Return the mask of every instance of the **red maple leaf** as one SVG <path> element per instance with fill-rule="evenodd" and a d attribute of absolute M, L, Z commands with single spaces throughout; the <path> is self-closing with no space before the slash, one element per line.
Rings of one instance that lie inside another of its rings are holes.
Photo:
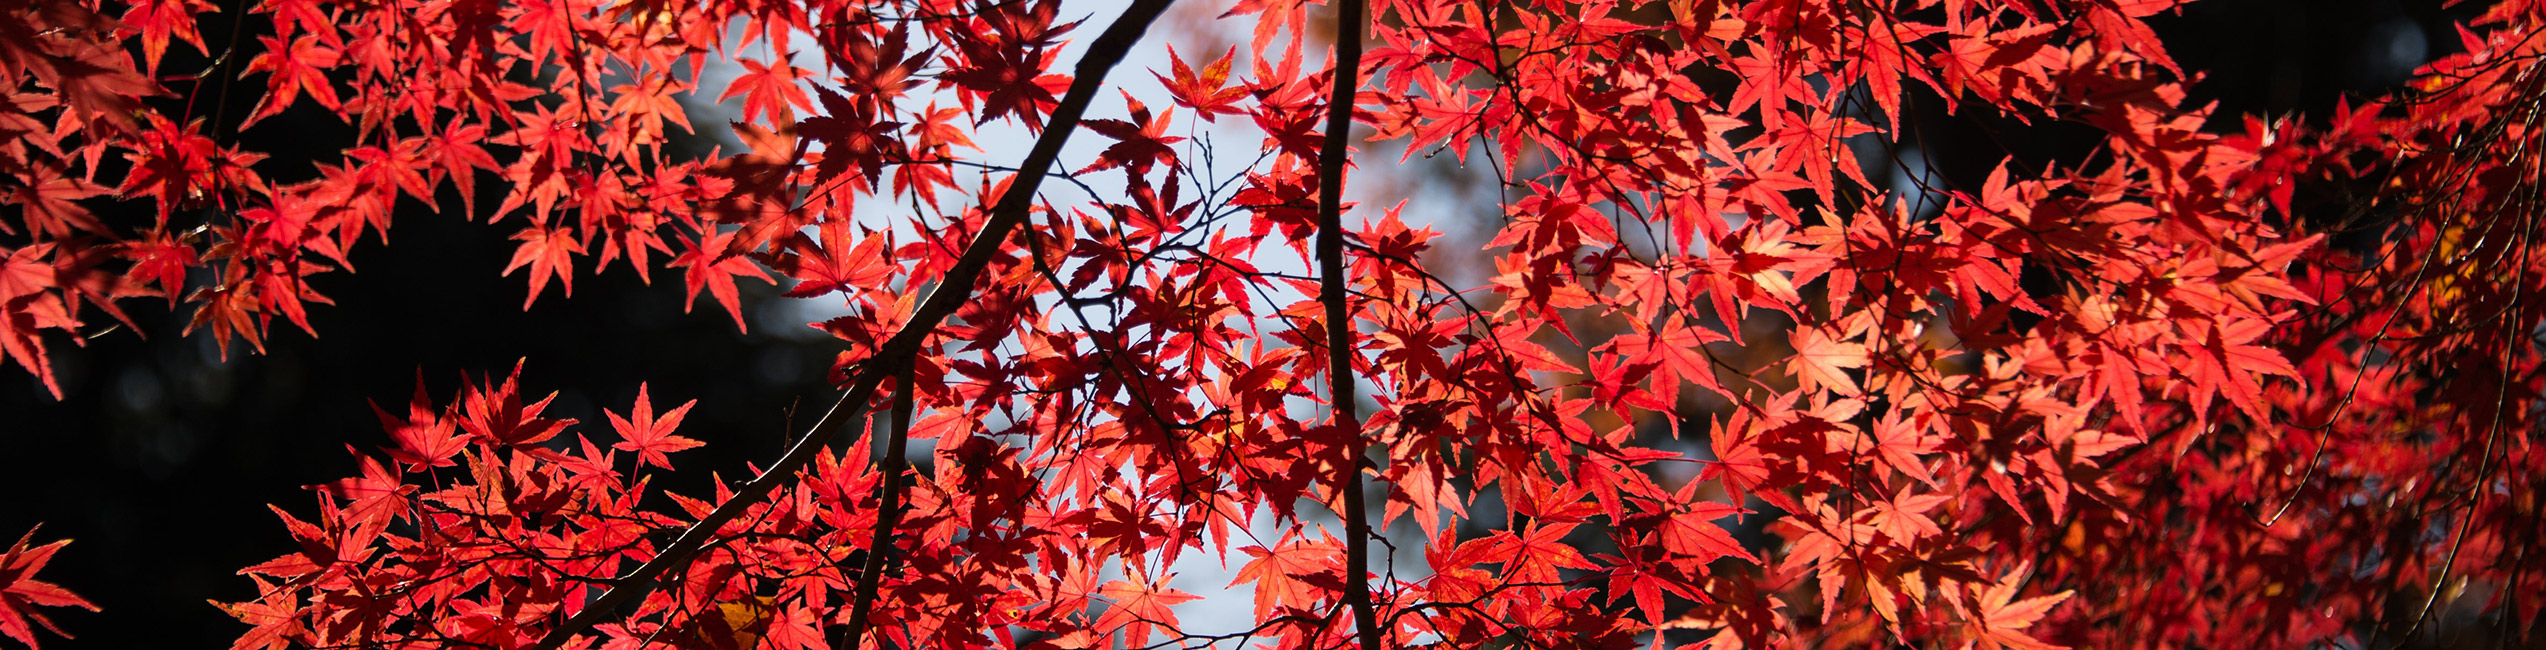
<path fill-rule="evenodd" d="M 1617 353 L 1625 356 L 1630 367 L 1652 367 L 1652 392 L 1662 403 L 1676 403 L 1680 382 L 1687 382 L 1721 393 L 1725 391 L 1716 378 L 1703 346 L 1708 343 L 1727 340 L 1724 336 L 1706 328 L 1687 324 L 1679 317 L 1666 315 L 1660 328 L 1642 335 L 1628 335 L 1619 337 L 1610 344 Z"/>
<path fill-rule="evenodd" d="M 380 408 L 376 402 L 371 407 L 395 445 L 382 448 L 392 459 L 405 464 L 412 471 L 456 465 L 451 459 L 466 448 L 466 438 L 456 434 L 457 423 L 443 416 L 444 411 L 435 407 L 425 392 L 420 370 L 414 395 L 409 406 L 409 413 L 403 421 Z"/>
<path fill-rule="evenodd" d="M 277 114 L 290 107 L 304 91 L 329 110 L 340 110 L 341 103 L 326 73 L 340 63 L 341 57 L 337 50 L 321 45 L 316 36 L 304 36 L 287 44 L 273 36 L 263 36 L 258 39 L 264 47 L 263 52 L 251 59 L 245 70 L 269 72 L 270 91 L 244 121 L 241 128 Z"/>
<path fill-rule="evenodd" d="M 739 293 L 734 278 L 747 276 L 767 281 L 769 277 L 747 256 L 722 254 L 733 234 L 719 231 L 702 241 L 694 241 L 689 249 L 676 258 L 669 266 L 684 268 L 684 281 L 687 293 L 684 305 L 685 314 L 693 306 L 702 288 L 707 289 L 728 311 L 740 330 L 748 331 L 747 323 L 740 312 Z"/>
<path fill-rule="evenodd" d="M 1227 80 L 1236 49 L 1233 45 L 1229 52 L 1205 65 L 1198 75 L 1169 45 L 1168 52 L 1174 79 L 1152 73 L 1172 94 L 1177 104 L 1193 108 L 1198 116 L 1207 122 L 1214 122 L 1217 114 L 1242 112 L 1233 106 L 1247 95 L 1245 87 L 1228 87 Z"/>
<path fill-rule="evenodd" d="M 2065 591 L 2050 595 L 2021 600 L 2014 599 L 2029 573 L 2029 567 L 2021 566 L 1985 589 L 1973 589 L 1978 616 L 1969 626 L 1976 642 L 1984 650 L 2055 650 L 2065 647 L 2045 643 L 2020 631 L 2033 625 L 2052 609 L 2072 596 L 2073 592 Z"/>
<path fill-rule="evenodd" d="M 435 133 L 424 136 L 426 143 L 425 156 L 434 162 L 430 172 L 430 180 L 437 185 L 447 178 L 457 189 L 464 202 L 468 218 L 475 218 L 475 183 L 477 170 L 498 171 L 501 167 L 493 157 L 477 143 L 486 141 L 486 126 L 463 122 L 455 118 L 451 124 Z"/>
<path fill-rule="evenodd" d="M 658 419 L 653 411 L 646 384 L 641 383 L 639 393 L 628 417 L 623 418 L 618 414 L 604 411 L 615 430 L 624 440 L 613 445 L 615 449 L 638 452 L 640 464 L 648 464 L 665 469 L 672 469 L 665 454 L 698 447 L 705 444 L 697 440 L 672 434 L 691 407 L 696 404 L 695 399 L 665 413 Z"/>
<path fill-rule="evenodd" d="M 1122 166 L 1137 174 L 1147 175 L 1154 162 L 1174 163 L 1176 159 L 1172 144 L 1183 141 L 1183 137 L 1163 135 L 1173 119 L 1173 106 L 1152 119 L 1150 111 L 1126 91 L 1124 95 L 1134 122 L 1105 119 L 1082 120 L 1081 126 L 1119 141 L 1101 153 L 1098 160 L 1076 172 L 1081 174 Z"/>
<path fill-rule="evenodd" d="M 1055 75 L 1040 75 L 1057 51 L 1031 50 L 1014 43 L 1004 43 L 991 39 L 962 40 L 957 43 L 962 62 L 939 74 L 939 78 L 971 93 L 964 96 L 970 107 L 970 97 L 980 96 L 981 124 L 1013 113 L 1025 122 L 1031 130 L 1039 131 L 1045 114 L 1060 102 L 1051 88 L 1046 86 L 1046 78 Z"/>
<path fill-rule="evenodd" d="M 789 106 L 810 111 L 815 105 L 798 82 L 811 76 L 812 72 L 787 63 L 794 54 L 789 51 L 773 64 L 750 58 L 738 59 L 745 69 L 716 100 L 721 103 L 739 95 L 744 98 L 741 114 L 743 121 L 752 121 L 757 116 L 765 116 L 768 124 L 783 126 L 792 122 Z"/>
<path fill-rule="evenodd" d="M 1795 354 L 1786 364 L 1804 390 L 1828 389 L 1843 395 L 1854 395 L 1860 393 L 1857 386 L 1844 369 L 1865 367 L 1870 361 L 1864 344 L 1844 342 L 1833 337 L 1819 327 L 1799 327 L 1790 335 Z"/>
<path fill-rule="evenodd" d="M 0 554 L 0 633 L 34 648 L 41 648 L 34 634 L 34 627 L 38 626 L 66 639 L 71 637 L 34 607 L 79 607 L 94 612 L 98 607 L 64 588 L 34 577 L 69 540 L 59 540 L 40 546 L 30 546 L 35 530 L 31 529 L 4 554 Z"/>
<path fill-rule="evenodd" d="M 529 275 L 529 290 L 522 307 L 527 310 L 536 300 L 552 276 L 558 279 L 563 286 L 567 296 L 571 298 L 573 282 L 573 255 L 584 252 L 583 244 L 576 239 L 576 232 L 569 228 L 532 226 L 519 231 L 513 238 L 522 242 L 516 250 L 509 264 L 503 271 L 506 276 L 526 265 L 531 268 Z"/>
<path fill-rule="evenodd" d="M 853 165 L 863 173 L 858 177 L 870 191 L 880 180 L 882 168 L 887 161 L 908 158 L 900 140 L 894 136 L 900 124 L 880 119 L 866 104 L 854 102 L 828 89 L 816 88 L 827 114 L 808 117 L 796 123 L 797 135 L 823 143 L 816 168 L 815 185 L 825 186 Z"/>
<path fill-rule="evenodd" d="M 1700 502 L 1688 506 L 1686 510 L 1670 513 L 1660 525 L 1659 540 L 1665 550 L 1673 554 L 1710 561 L 1718 557 L 1736 557 L 1756 563 L 1757 558 L 1744 549 L 1726 530 L 1712 522 L 1744 511 L 1733 506 L 1710 502 Z"/>
<path fill-rule="evenodd" d="M 879 288 L 895 269 L 890 258 L 891 236 L 887 233 L 868 233 L 852 241 L 852 223 L 846 220 L 830 220 L 817 224 L 818 242 L 801 231 L 789 234 L 777 251 L 758 257 L 774 270 L 799 282 L 784 294 L 793 298 L 807 298 L 838 292 Z"/>
<path fill-rule="evenodd" d="M 1327 598 L 1342 581 L 1341 545 L 1329 536 L 1319 542 L 1295 536 L 1297 531 L 1286 531 L 1283 537 L 1269 549 L 1259 546 L 1240 547 L 1241 551 L 1254 558 L 1241 566 L 1230 586 L 1253 582 L 1256 617 L 1261 620 L 1276 609 L 1290 607 L 1306 609 Z"/>
<path fill-rule="evenodd" d="M 549 419 L 538 416 L 557 396 L 553 393 L 536 403 L 523 405 L 518 385 L 522 364 L 517 363 L 516 368 L 500 385 L 489 387 L 471 385 L 466 391 L 459 414 L 459 423 L 475 441 L 491 444 L 519 446 L 533 445 L 547 440 L 575 422 L 571 419 Z"/>
<path fill-rule="evenodd" d="M 1200 598 L 1192 594 L 1166 587 L 1167 578 L 1172 578 L 1172 574 L 1154 582 L 1135 564 L 1128 579 L 1110 581 L 1099 587 L 1098 594 L 1113 601 L 1113 605 L 1095 622 L 1098 629 L 1108 631 L 1120 630 L 1126 642 L 1135 647 L 1147 645 L 1154 626 L 1178 630 L 1181 622 L 1168 607 Z"/>
<path fill-rule="evenodd" d="M 197 21 L 198 13 L 219 11 L 217 6 L 206 0 L 140 0 L 132 3 L 120 19 L 126 26 L 139 30 L 145 58 L 144 73 L 155 74 L 162 58 L 172 38 L 194 45 L 199 51 L 204 47 Z"/>

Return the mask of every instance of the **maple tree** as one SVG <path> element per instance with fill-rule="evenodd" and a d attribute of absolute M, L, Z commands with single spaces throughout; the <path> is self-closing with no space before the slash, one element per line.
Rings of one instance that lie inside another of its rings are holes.
<path fill-rule="evenodd" d="M 53 350 L 87 343 L 134 298 L 192 310 L 190 331 L 260 351 L 277 323 L 311 333 L 312 276 L 347 270 L 398 221 L 454 210 L 512 233 L 522 274 L 528 306 L 622 260 L 642 278 L 677 267 L 687 304 L 705 295 L 742 328 L 741 283 L 767 282 L 835 308 L 837 403 L 780 457 L 702 495 L 655 487 L 697 439 L 680 428 L 692 405 L 643 391 L 602 430 L 554 416 L 521 367 L 378 414 L 388 439 L 307 509 L 273 508 L 300 551 L 243 570 L 254 593 L 219 606 L 249 627 L 235 647 L 1187 647 L 1235 641 L 1282 647 L 1587 647 L 1917 644 L 1996 647 L 2389 644 L 2459 606 L 2526 640 L 2546 589 L 2538 415 L 2546 261 L 2531 261 L 2546 185 L 2546 2 L 2499 0 L 2459 27 L 2462 43 L 2391 96 L 2345 100 L 2322 118 L 2225 115 L 2185 99 L 2200 75 L 2173 60 L 2148 23 L 2177 0 L 1810 0 L 1484 3 L 1459 0 L 1243 0 L 1205 12 L 1252 25 L 1245 47 L 1169 54 L 1160 96 L 1136 96 L 1109 78 L 1171 0 L 1134 0 L 1114 16 L 1070 18 L 1056 0 L 814 0 L 773 2 L 0 0 L 1 149 L 0 350 L 54 392 Z M 1397 196 L 1347 186 L 1388 161 L 1349 157 L 1355 145 L 1451 156 L 1497 176 L 1490 279 L 1465 287 L 1441 273 L 1442 233 L 1408 224 Z M 1905 167 L 1918 114 L 1942 111 L 2028 128 L 2091 129 L 2091 148 L 2053 161 L 2006 160 L 1979 185 L 1876 183 L 1868 174 Z M 60 546 L 26 538 L 0 562 L 0 633 L 33 646 L 37 607 L 89 605 L 33 575 Z M 1173 607 L 1197 599 L 1173 569 L 1186 553 L 1237 561 L 1254 619 L 1234 629 L 1187 625 Z M 289 171 L 223 134 L 311 115 L 352 125 L 340 158 Z M 667 145 L 693 122 L 680 96 L 739 100 L 738 150 L 691 157 Z M 249 13 L 268 19 L 190 76 L 161 63 Z M 1262 155 L 1224 169 L 1195 121 L 1261 141 Z M 1423 567 L 1381 566 L 1377 533 L 1419 529 Z M 1034 142 L 1021 162 L 993 159 L 976 140 L 997 125 L 1021 125 Z M 259 99 L 235 124 L 193 101 L 236 82 Z M 704 67 L 730 59 L 742 72 L 723 89 L 701 86 Z M 1091 160 L 1063 160 L 1070 138 L 1103 139 Z M 926 466 L 906 463 L 913 440 L 934 440 Z"/>

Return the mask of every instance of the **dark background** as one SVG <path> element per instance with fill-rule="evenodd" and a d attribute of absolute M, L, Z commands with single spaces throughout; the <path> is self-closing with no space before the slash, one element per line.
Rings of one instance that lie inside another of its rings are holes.
<path fill-rule="evenodd" d="M 226 647 L 246 628 L 205 602 L 252 599 L 254 586 L 237 569 L 297 550 L 265 504 L 305 513 L 315 509 L 307 486 L 348 476 L 357 470 L 347 447 L 370 454 L 386 441 L 367 401 L 401 413 L 419 374 L 435 401 L 450 401 L 466 374 L 502 374 L 526 357 L 525 390 L 533 396 L 559 391 L 549 416 L 581 419 L 580 431 L 608 431 L 600 407 L 623 410 L 647 381 L 659 408 L 699 399 L 681 432 L 709 446 L 675 457 L 683 471 L 664 487 L 687 493 L 705 492 L 708 471 L 744 477 L 746 462 L 768 460 L 829 401 L 820 378 L 838 347 L 763 303 L 774 288 L 745 282 L 752 332 L 744 335 L 710 298 L 685 314 L 678 270 L 659 270 L 649 287 L 622 263 L 598 277 L 581 267 L 572 300 L 552 288 L 533 309 L 522 311 L 523 277 L 500 277 L 519 224 L 470 222 L 412 207 L 398 218 L 389 247 L 367 242 L 350 252 L 360 272 L 326 274 L 312 284 L 338 304 L 310 306 L 317 339 L 278 323 L 262 356 L 236 341 L 224 362 L 209 336 L 181 337 L 187 312 L 169 313 L 165 301 L 127 301 L 148 339 L 118 329 L 79 347 L 54 338 L 62 400 L 53 399 L 22 367 L 0 370 L 0 537 L 12 539 L 41 521 L 39 540 L 76 539 L 42 576 L 91 598 L 104 612 L 48 611 L 75 640 L 46 639 L 47 647 Z M 2154 21 L 2185 68 L 2208 71 L 2192 100 L 2221 102 L 2213 129 L 2243 129 L 2238 113 L 2324 115 L 2339 96 L 2383 93 L 2415 64 L 2457 49 L 2453 21 L 2473 14 L 2467 6 L 2442 14 L 2437 0 L 2208 0 Z M 2004 126 L 1959 117 L 1921 124 L 1946 181 L 1974 188 L 2007 153 L 2059 160 L 2081 147 L 2057 133 L 2007 143 L 1984 132 Z M 306 105 L 235 136 L 242 147 L 276 154 L 260 171 L 285 182 L 309 176 L 309 160 L 332 160 L 351 133 L 333 119 Z M 249 112 L 254 79 L 229 99 L 231 120 Z M 204 64 L 178 46 L 164 69 L 183 72 Z M 204 32 L 218 50 L 230 12 L 211 16 Z M 261 33 L 261 19 L 251 16 L 247 34 Z M 1935 108 L 1930 94 L 1910 100 Z"/>

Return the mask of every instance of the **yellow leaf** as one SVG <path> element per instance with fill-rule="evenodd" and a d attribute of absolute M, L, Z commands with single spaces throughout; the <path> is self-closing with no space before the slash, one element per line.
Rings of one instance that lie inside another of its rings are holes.
<path fill-rule="evenodd" d="M 762 595 L 745 599 L 715 604 L 713 613 L 693 619 L 693 632 L 703 644 L 716 650 L 750 650 L 755 647 L 775 617 L 774 599 Z"/>

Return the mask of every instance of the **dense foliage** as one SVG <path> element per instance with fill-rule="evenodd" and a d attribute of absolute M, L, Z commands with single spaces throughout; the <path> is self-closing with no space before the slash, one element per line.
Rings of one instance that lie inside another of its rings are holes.
<path fill-rule="evenodd" d="M 679 428 L 691 404 L 644 394 L 597 425 L 551 418 L 519 368 L 379 413 L 389 441 L 309 508 L 274 508 L 303 550 L 244 570 L 256 591 L 221 606 L 248 626 L 237 647 L 1145 647 L 1241 641 L 1284 647 L 1637 647 L 1651 645 L 2293 646 L 2391 643 L 2454 611 L 2523 639 L 2546 591 L 2539 412 L 2540 246 L 2546 4 L 2501 0 L 2462 27 L 2463 42 L 2392 97 L 2347 100 L 2324 119 L 2223 115 L 2184 99 L 2197 75 L 2172 60 L 2147 23 L 2175 0 L 1671 0 L 1653 3 L 1248 0 L 1208 12 L 1253 24 L 1244 48 L 1172 54 L 1163 94 L 1096 109 L 1112 69 L 1170 2 L 1135 1 L 1061 69 L 1063 43 L 1093 31 L 1050 0 L 631 1 L 266 0 L 241 9 L 198 0 L 0 0 L 0 132 L 0 348 L 49 386 L 53 348 L 92 339 L 135 298 L 184 305 L 202 336 L 259 349 L 276 324 L 310 331 L 311 276 L 350 269 L 397 221 L 453 211 L 513 231 L 529 304 L 616 264 L 671 273 L 743 324 L 738 282 L 781 282 L 791 298 L 836 304 L 838 406 L 760 476 L 691 495 L 653 488 L 694 439 Z M 1465 287 L 1438 270 L 1442 238 L 1382 187 L 1345 202 L 1346 141 L 1403 148 L 1399 161 L 1444 153 L 1499 180 L 1489 280 Z M 2008 159 L 1979 186 L 1878 184 L 1867 175 L 1915 165 L 1914 126 L 1937 111 L 2025 130 L 2088 130 L 2090 146 L 2049 160 Z M 328 118 L 354 127 L 341 156 L 302 174 L 232 144 L 193 101 L 236 80 L 261 98 L 242 126 Z M 1186 626 L 1174 564 L 1187 553 L 1227 558 L 1255 596 L 1248 625 Z M 57 547 L 27 539 L 0 561 L 0 632 L 32 646 L 39 607 L 88 604 L 33 575 Z M 740 100 L 739 150 L 692 158 L 667 148 L 688 94 Z M 161 69 L 162 60 L 243 11 L 271 19 L 197 75 Z M 1023 124 L 1037 140 L 1024 162 L 991 159 L 974 139 L 987 124 Z M 1374 562 L 1374 530 L 1420 529 L 1424 567 Z M 1207 146 L 1194 121 L 1260 134 L 1260 157 Z M 1063 141 L 1082 129 L 1108 145 L 1090 159 L 1064 160 Z M 698 88 L 704 66 L 731 59 L 743 72 L 727 88 Z M 933 440 L 932 463 L 904 466 L 911 440 Z"/>

